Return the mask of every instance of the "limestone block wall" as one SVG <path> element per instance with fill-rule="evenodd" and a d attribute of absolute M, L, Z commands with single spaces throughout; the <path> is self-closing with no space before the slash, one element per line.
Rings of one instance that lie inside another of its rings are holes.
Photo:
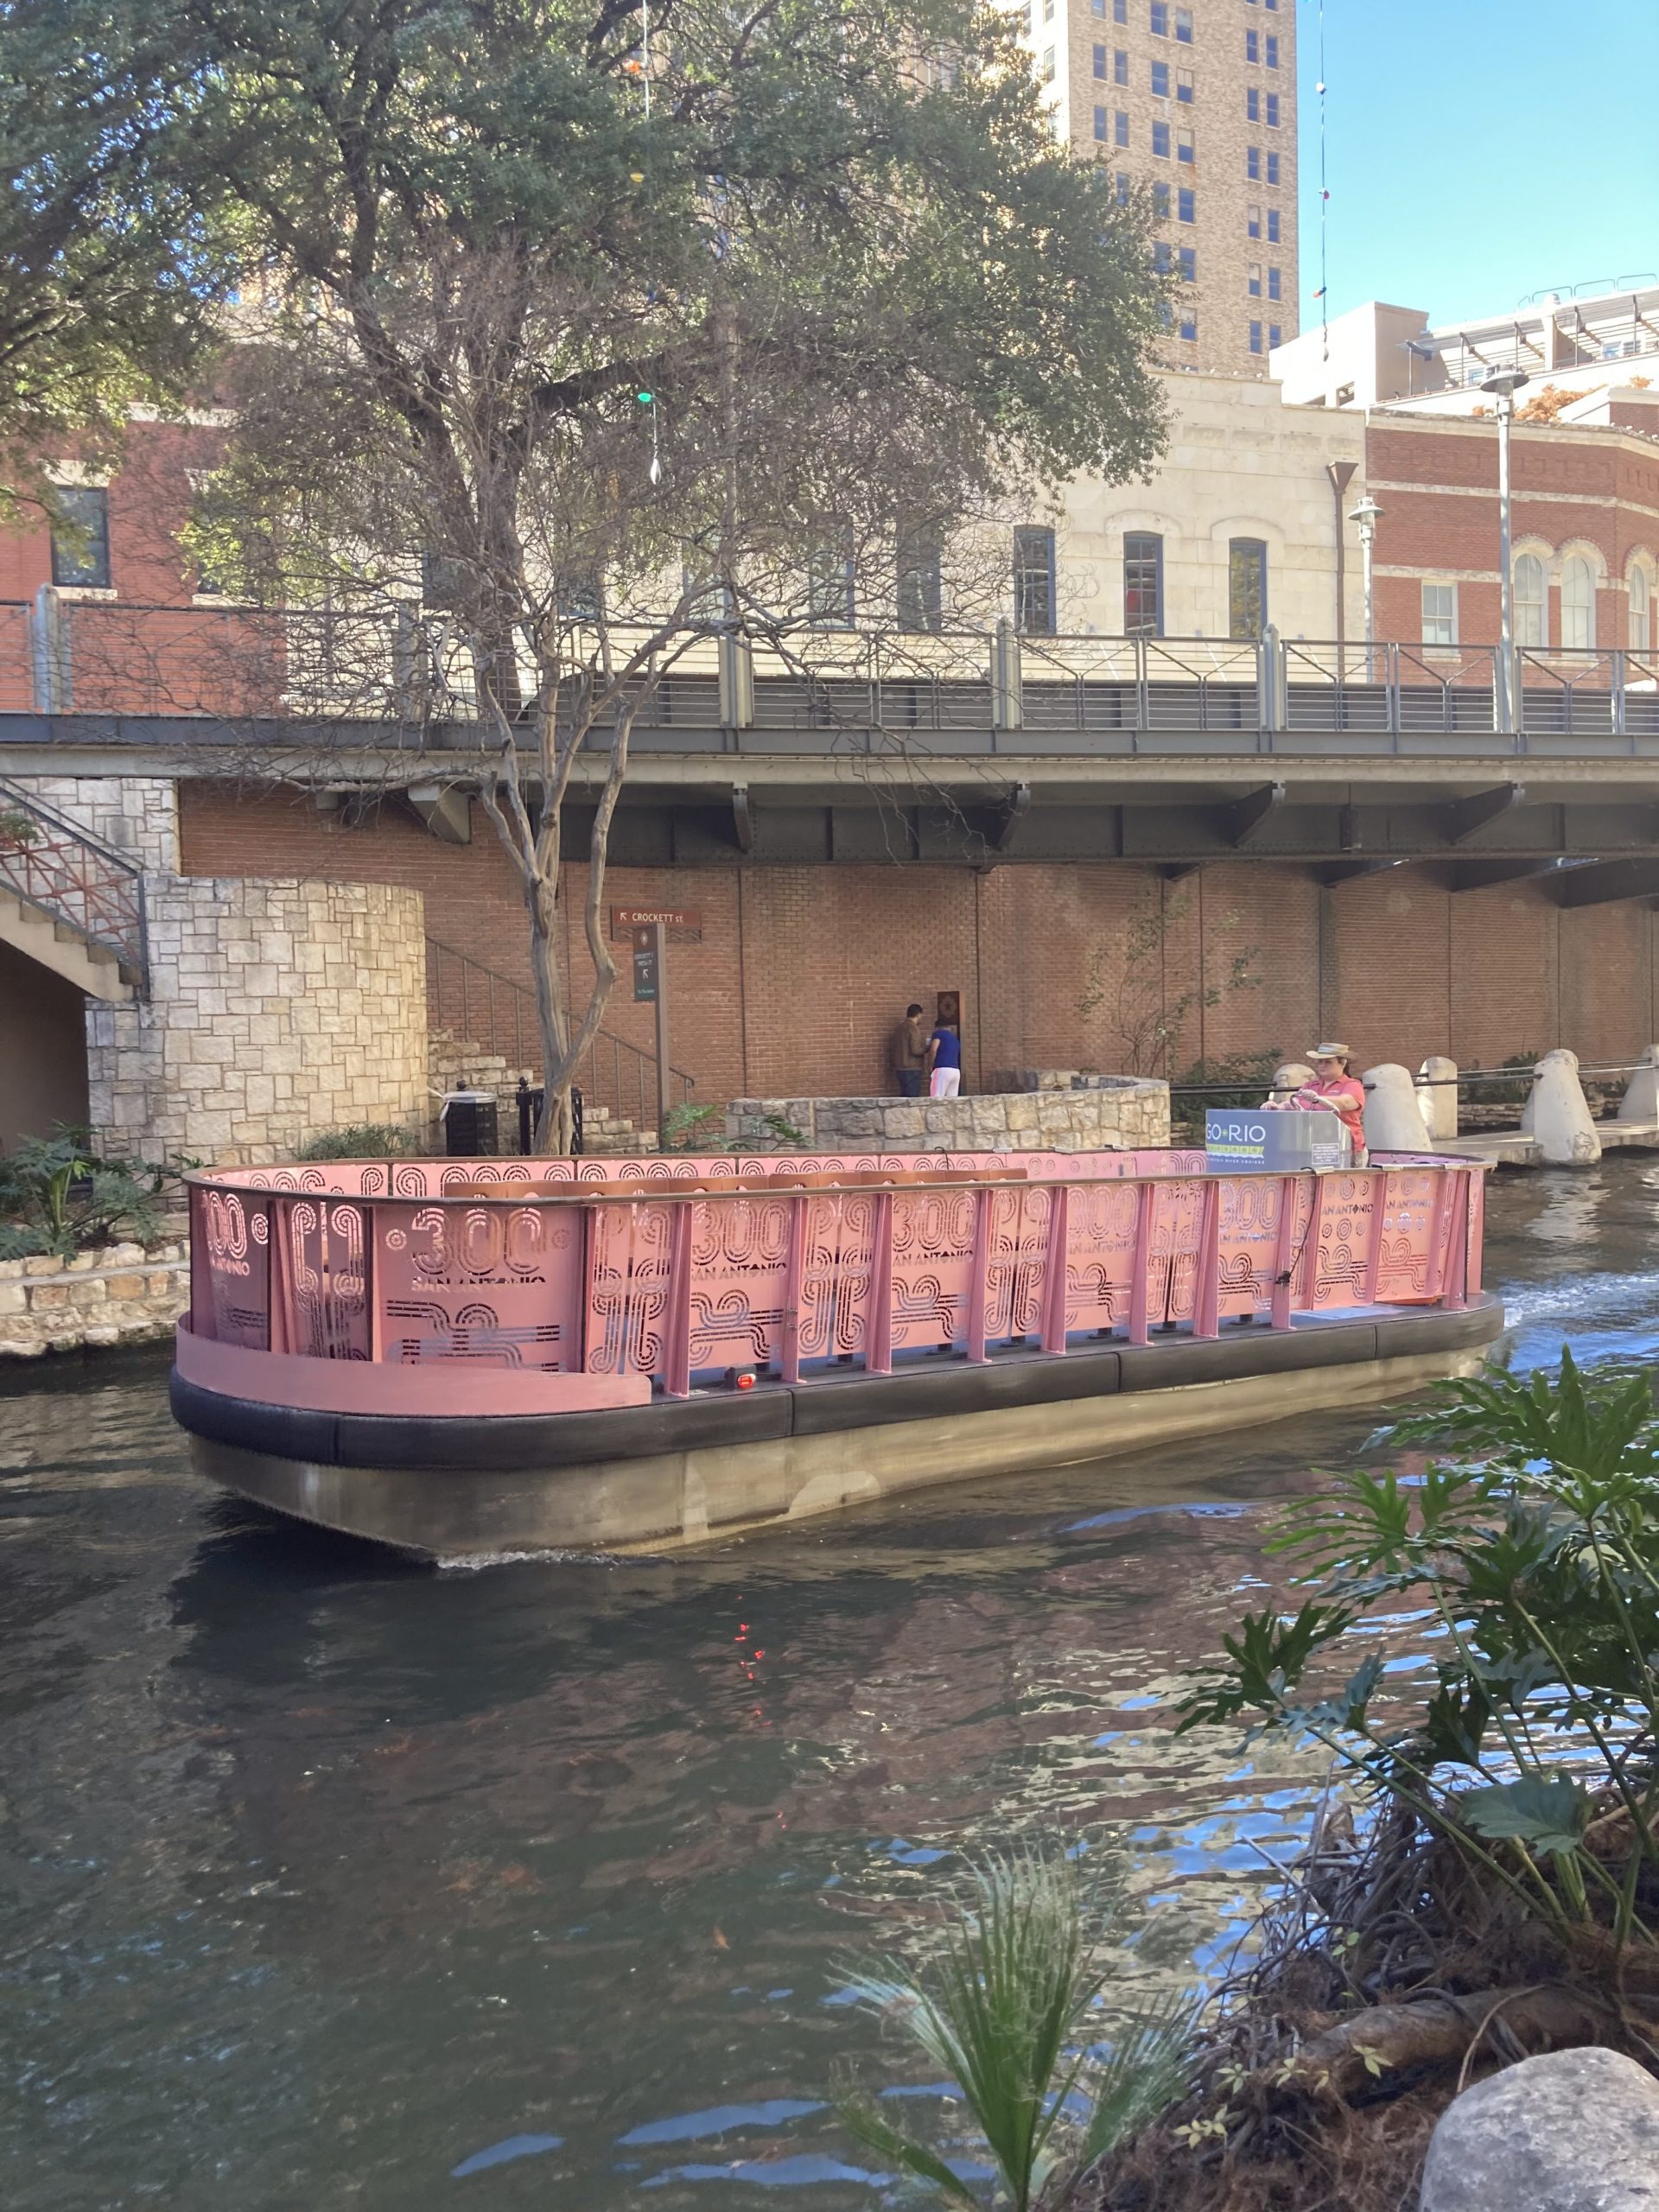
<path fill-rule="evenodd" d="M 188 1246 L 176 1239 L 148 1248 L 134 1243 L 93 1248 L 66 1262 L 50 1255 L 0 1262 L 0 1357 L 33 1357 L 41 1353 L 141 1341 L 168 1334 L 190 1300 Z"/>
<path fill-rule="evenodd" d="M 766 1117 L 778 1116 L 802 1133 L 807 1149 L 817 1153 L 871 1148 L 904 1152 L 962 1151 L 1052 1151 L 1063 1153 L 1163 1147 L 1171 1143 L 1168 1084 L 1151 1078 L 1095 1078 L 1088 1089 L 997 1092 L 939 1102 L 882 1097 L 743 1099 L 731 1102 L 726 1119 L 728 1141 L 748 1143 L 776 1141 Z"/>
<path fill-rule="evenodd" d="M 85 826 L 89 833 L 147 870 L 176 871 L 179 862 L 177 784 L 173 779 L 156 777 L 80 778 L 60 776 L 19 779 L 20 785 L 63 817 Z"/>
<path fill-rule="evenodd" d="M 394 1123 L 422 1135 L 426 1128 L 428 1054 L 423 906 L 420 893 L 400 887 L 151 874 L 147 881 L 153 994 L 148 1005 L 88 1007 L 88 1076 L 92 1123 L 111 1151 L 153 1157 L 182 1153 L 213 1164 L 246 1163 L 288 1153 L 321 1132 L 357 1122 Z"/>

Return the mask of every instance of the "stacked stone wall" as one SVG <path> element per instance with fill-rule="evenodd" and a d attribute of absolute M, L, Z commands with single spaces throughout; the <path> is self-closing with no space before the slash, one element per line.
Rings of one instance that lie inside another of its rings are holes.
<path fill-rule="evenodd" d="M 999 1092 L 944 1101 L 894 1099 L 887 1097 L 741 1099 L 731 1103 L 726 1117 L 728 1141 L 747 1144 L 777 1141 L 773 1119 L 798 1130 L 810 1152 L 832 1152 L 870 1147 L 902 1152 L 968 1151 L 1079 1153 L 1098 1150 L 1159 1148 L 1171 1142 L 1168 1085 L 1144 1078 L 1102 1079 L 1088 1089 Z"/>
<path fill-rule="evenodd" d="M 134 1243 L 93 1248 L 67 1262 L 53 1255 L 0 1262 L 0 1357 L 31 1357 L 45 1352 L 143 1341 L 168 1335 L 190 1300 L 188 1246 L 177 1240 L 148 1248 Z"/>
<path fill-rule="evenodd" d="M 289 1153 L 326 1130 L 366 1122 L 395 1124 L 423 1139 L 427 1121 L 427 1024 L 423 916 L 419 893 L 387 886 L 194 878 L 155 874 L 148 881 L 152 990 L 149 1004 L 88 1008 L 89 1094 L 93 1127 L 111 1152 L 152 1156 L 183 1154 L 215 1164 L 245 1163 Z"/>

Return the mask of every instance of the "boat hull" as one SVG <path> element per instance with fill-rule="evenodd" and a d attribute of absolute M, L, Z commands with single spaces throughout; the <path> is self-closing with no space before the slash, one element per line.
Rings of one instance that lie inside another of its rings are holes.
<path fill-rule="evenodd" d="M 977 1363 L 946 1357 L 886 1376 L 859 1372 L 796 1388 L 779 1382 L 592 1411 L 535 1414 L 390 1415 L 270 1404 L 210 1388 L 175 1369 L 172 1402 L 201 1472 L 242 1495 L 301 1519 L 438 1560 L 481 1560 L 520 1552 L 668 1552 L 942 1484 L 1012 1476 L 1319 1411 L 1384 1402 L 1478 1366 L 1503 1325 L 1501 1305 L 1478 1294 L 1465 1308 L 1349 1314 L 1280 1330 L 1230 1325 L 1217 1338 L 1079 1347 L 1061 1358 L 1014 1351 Z"/>

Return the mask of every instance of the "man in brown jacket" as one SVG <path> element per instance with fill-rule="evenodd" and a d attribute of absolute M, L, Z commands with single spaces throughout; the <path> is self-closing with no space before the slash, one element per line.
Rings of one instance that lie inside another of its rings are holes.
<path fill-rule="evenodd" d="M 917 1098 L 923 1095 L 930 1032 L 920 1004 L 912 1002 L 893 1033 L 892 1044 L 893 1070 L 900 1096 Z"/>

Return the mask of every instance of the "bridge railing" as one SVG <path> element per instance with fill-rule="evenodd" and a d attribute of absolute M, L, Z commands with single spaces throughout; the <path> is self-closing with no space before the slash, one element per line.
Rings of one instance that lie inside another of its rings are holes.
<path fill-rule="evenodd" d="M 818 750 L 915 734 L 918 741 L 1018 732 L 1026 750 L 1045 735 L 1097 740 L 1108 752 L 1165 735 L 1212 734 L 1223 749 L 1271 750 L 1279 734 L 1353 735 L 1371 744 L 1491 734 L 1503 750 L 1524 750 L 1528 740 L 1588 739 L 1615 753 L 1659 736 L 1659 662 L 1653 654 L 1612 649 L 1524 649 L 1517 654 L 1516 729 L 1504 730 L 1492 646 L 1306 639 L 1016 634 L 1006 622 L 994 630 L 915 632 L 808 628 L 769 644 L 710 632 L 696 636 L 654 677 L 639 720 L 662 743 L 678 729 L 741 741 L 745 732 L 810 734 Z M 304 721 L 319 735 L 381 724 L 389 741 L 422 744 L 435 731 L 452 744 L 479 724 L 481 696 L 474 652 L 451 618 L 409 606 L 370 613 L 324 609 L 267 611 L 209 603 L 162 607 L 79 598 L 45 588 L 32 603 L 0 603 L 0 713 L 156 716 L 223 725 L 225 742 L 245 741 L 248 724 Z M 521 657 L 506 687 L 512 709 L 530 728 L 536 671 Z M 612 652 L 620 658 L 651 637 L 646 624 L 615 625 Z"/>
<path fill-rule="evenodd" d="M 148 937 L 143 872 L 140 867 L 46 804 L 27 788 L 0 780 L 0 885 L 51 919 L 67 926 L 83 939 L 115 953 L 129 982 L 142 992 L 148 989 Z"/>
<path fill-rule="evenodd" d="M 1212 1339 L 1231 1321 L 1290 1330 L 1299 1316 L 1364 1313 L 1393 1306 L 1459 1310 L 1479 1287 L 1482 1171 L 1465 1162 L 1402 1156 L 1333 1173 L 1209 1175 L 1188 1154 L 1053 1155 L 506 1163 L 391 1161 L 217 1172 L 191 1179 L 193 1335 L 254 1352 L 407 1368 L 454 1362 L 563 1376 L 645 1377 L 671 1397 L 739 1370 L 804 1382 L 859 1365 L 874 1376 L 948 1349 L 975 1363 L 1020 1344 L 1059 1358 L 1082 1340 L 1145 1345 L 1156 1330 Z"/>

